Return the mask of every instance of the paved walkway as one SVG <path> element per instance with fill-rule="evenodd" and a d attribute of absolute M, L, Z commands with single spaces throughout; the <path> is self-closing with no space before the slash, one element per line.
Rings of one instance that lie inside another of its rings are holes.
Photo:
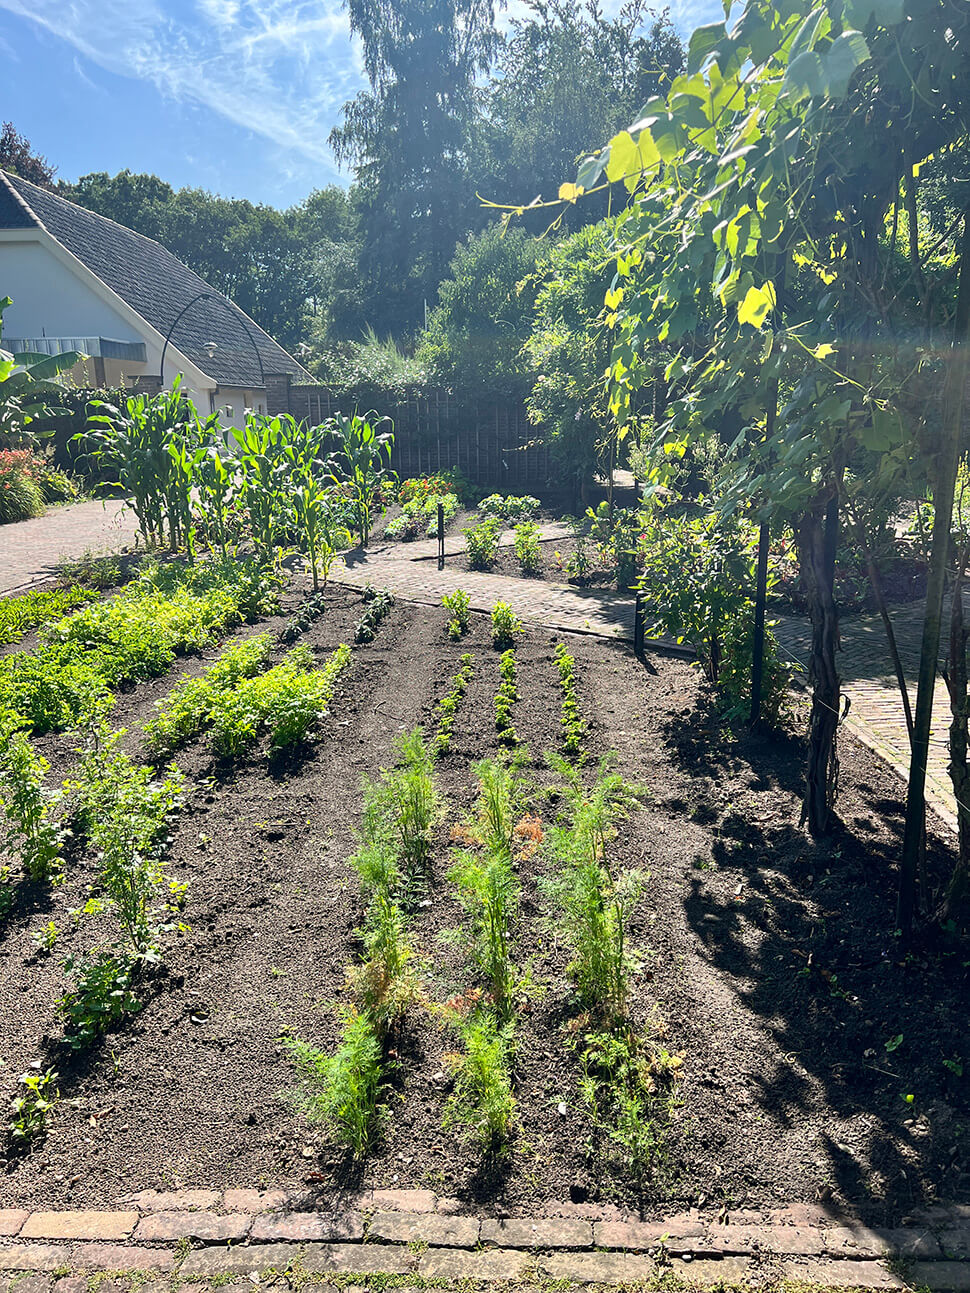
<path fill-rule="evenodd" d="M 508 602 L 517 614 L 554 630 L 584 632 L 633 640 L 633 598 L 599 588 L 585 589 L 570 585 L 462 570 L 447 560 L 466 549 L 463 535 L 446 536 L 444 570 L 437 569 L 437 540 L 390 543 L 348 553 L 333 565 L 331 579 L 360 588 L 367 584 L 386 588 L 412 601 L 440 606 L 442 597 L 460 587 L 469 595 L 474 611 L 490 612 L 499 599 Z M 544 542 L 571 537 L 572 529 L 561 524 L 541 524 L 540 529 Z M 500 542 L 504 548 L 514 544 L 513 531 L 505 531 Z"/>
<path fill-rule="evenodd" d="M 10 1282 L 8 1293 L 88 1293 L 87 1277 L 103 1272 L 129 1272 L 134 1293 L 154 1274 L 153 1289 L 207 1292 L 236 1278 L 235 1289 L 253 1289 L 275 1272 L 296 1288 L 327 1277 L 386 1285 L 387 1275 L 406 1287 L 434 1280 L 465 1288 L 468 1281 L 501 1282 L 512 1288 L 533 1288 L 552 1279 L 567 1286 L 629 1284 L 652 1287 L 664 1276 L 701 1288 L 761 1288 L 780 1279 L 805 1287 L 831 1288 L 965 1290 L 970 1286 L 970 1225 L 964 1208 L 938 1209 L 908 1218 L 905 1228 L 871 1229 L 852 1216 L 808 1204 L 714 1216 L 694 1210 L 647 1223 L 613 1205 L 553 1204 L 545 1216 L 489 1218 L 468 1213 L 457 1198 L 440 1198 L 428 1189 L 367 1190 L 355 1195 L 332 1196 L 321 1190 L 190 1189 L 164 1192 L 146 1190 L 114 1201 L 115 1207 L 88 1211 L 0 1209 L 0 1273 L 25 1273 L 32 1283 Z M 111 1282 L 119 1293 L 130 1285 Z"/>
<path fill-rule="evenodd" d="M 19 591 L 55 574 L 59 560 L 79 558 L 88 552 L 98 555 L 108 552 L 116 552 L 135 543 L 136 526 L 132 513 L 124 510 L 124 503 L 118 500 L 84 502 L 52 508 L 45 516 L 17 523 L 0 526 L 0 593 Z"/>
<path fill-rule="evenodd" d="M 842 650 L 837 660 L 845 691 L 851 703 L 844 726 L 887 761 L 904 780 L 908 780 L 910 748 L 902 702 L 886 644 L 884 627 L 878 613 L 846 617 L 840 623 Z M 934 714 L 927 771 L 927 802 L 944 822 L 956 830 L 956 807 L 948 771 L 949 696 L 942 677 L 938 677 L 934 702 Z M 919 602 L 891 610 L 895 635 L 908 685 L 911 705 L 915 709 L 917 676 L 923 620 L 923 603 Z M 807 668 L 811 634 L 810 622 L 804 617 L 781 616 L 774 629 L 785 656 Z"/>
<path fill-rule="evenodd" d="M 633 599 L 608 590 L 462 570 L 448 562 L 466 547 L 462 534 L 446 535 L 444 570 L 437 569 L 437 540 L 378 544 L 363 552 L 354 549 L 336 562 L 331 575 L 336 581 L 358 587 L 368 584 L 385 587 L 409 600 L 439 605 L 443 596 L 461 586 L 469 595 L 473 610 L 488 613 L 499 599 L 507 601 L 518 615 L 557 631 L 574 631 L 633 640 Z M 135 543 L 135 522 L 119 500 L 88 502 L 53 509 L 44 517 L 0 528 L 0 593 L 21 590 L 55 573 L 58 561 L 92 552 L 116 551 Z M 878 614 L 848 617 L 843 622 L 840 668 L 851 704 L 845 727 L 878 753 L 905 779 L 908 775 L 909 747 L 904 717 Z M 946 824 L 955 827 L 955 805 L 947 769 L 948 694 L 941 678 L 937 685 L 927 782 L 928 802 Z M 914 703 L 922 619 L 922 604 L 897 609 L 892 616 Z M 782 616 L 775 629 L 785 656 L 804 667 L 807 663 L 810 628 L 805 617 Z M 571 537 L 570 526 L 545 522 L 539 527 L 544 541 L 553 542 Z M 503 548 L 514 544 L 514 533 L 507 529 L 500 540 Z"/>

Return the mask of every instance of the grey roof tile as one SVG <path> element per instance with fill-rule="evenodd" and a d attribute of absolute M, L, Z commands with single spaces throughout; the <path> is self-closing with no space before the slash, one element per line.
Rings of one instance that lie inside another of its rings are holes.
<path fill-rule="evenodd" d="M 265 373 L 289 373 L 298 381 L 313 381 L 304 368 L 241 310 L 157 242 L 0 169 L 0 229 L 42 226 L 63 246 L 74 255 L 164 337 L 180 312 L 198 293 L 207 292 L 219 300 L 198 300 L 176 325 L 171 343 L 222 386 L 258 387 L 261 383 L 254 345 L 258 348 Z M 216 347 L 211 359 L 205 347 L 214 341 Z"/>

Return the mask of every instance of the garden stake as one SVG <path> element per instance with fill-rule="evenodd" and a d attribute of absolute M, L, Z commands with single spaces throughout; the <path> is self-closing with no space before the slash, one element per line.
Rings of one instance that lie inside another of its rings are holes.
<path fill-rule="evenodd" d="M 444 509 L 443 504 L 440 500 L 437 505 L 438 547 L 438 570 L 444 569 L 445 559 L 444 528 Z"/>

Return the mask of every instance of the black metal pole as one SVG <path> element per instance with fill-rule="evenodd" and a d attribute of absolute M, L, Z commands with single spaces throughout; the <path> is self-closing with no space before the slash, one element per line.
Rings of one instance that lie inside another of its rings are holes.
<path fill-rule="evenodd" d="M 229 316 L 241 326 L 249 339 L 257 359 L 261 383 L 265 388 L 265 373 L 261 354 L 251 331 L 243 318 L 233 312 L 228 303 L 220 297 L 210 292 L 202 292 L 193 297 L 179 312 L 175 317 L 167 332 L 162 349 L 159 372 L 160 384 L 164 388 L 164 362 L 174 329 L 181 319 L 195 303 L 201 300 L 212 300 L 223 308 Z"/>
<path fill-rule="evenodd" d="M 438 547 L 438 566 L 439 570 L 444 569 L 445 559 L 444 522 L 444 511 L 443 504 L 440 500 L 437 505 Z"/>
<path fill-rule="evenodd" d="M 635 604 L 634 643 L 634 649 L 637 659 L 642 661 L 644 654 L 644 639 L 642 597 L 641 591 L 637 589 Z"/>

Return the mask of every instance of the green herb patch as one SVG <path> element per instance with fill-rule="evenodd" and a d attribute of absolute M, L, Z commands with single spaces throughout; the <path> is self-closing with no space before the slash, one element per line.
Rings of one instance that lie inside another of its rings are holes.
<path fill-rule="evenodd" d="M 29 632 L 57 620 L 84 603 L 97 599 L 99 594 L 95 590 L 75 587 L 34 591 L 0 600 L 0 646 L 17 642 Z"/>
<path fill-rule="evenodd" d="M 435 711 L 438 721 L 437 729 L 433 744 L 434 753 L 438 756 L 447 754 L 450 750 L 451 736 L 457 712 L 474 672 L 472 654 L 465 652 L 460 658 L 460 669 L 453 678 L 451 691 L 438 703 Z"/>

